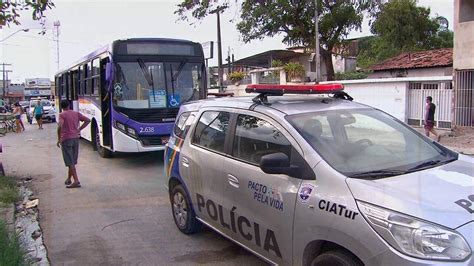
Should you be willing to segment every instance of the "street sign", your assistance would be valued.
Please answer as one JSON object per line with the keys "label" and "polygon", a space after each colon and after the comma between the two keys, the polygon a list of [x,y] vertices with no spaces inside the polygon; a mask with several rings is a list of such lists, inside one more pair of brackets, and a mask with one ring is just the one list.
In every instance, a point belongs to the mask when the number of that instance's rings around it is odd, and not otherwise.
{"label": "street sign", "polygon": [[203,49],[204,54],[204,58],[207,59],[212,59],[213,57],[213,46],[214,42],[213,41],[209,41],[201,44]]}

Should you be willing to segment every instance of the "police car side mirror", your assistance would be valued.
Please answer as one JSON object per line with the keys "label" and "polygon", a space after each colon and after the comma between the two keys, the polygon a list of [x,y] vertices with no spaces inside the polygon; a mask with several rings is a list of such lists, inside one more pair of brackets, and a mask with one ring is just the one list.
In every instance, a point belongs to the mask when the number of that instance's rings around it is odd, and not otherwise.
{"label": "police car side mirror", "polygon": [[260,167],[264,173],[271,174],[285,174],[290,176],[297,177],[296,175],[300,172],[298,166],[291,166],[289,158],[286,154],[280,152],[276,153],[273,153],[262,156],[260,163]]}
{"label": "police car side mirror", "polygon": [[269,174],[284,174],[293,177],[305,180],[315,180],[315,176],[313,171],[307,164],[303,163],[296,163],[296,165],[291,165],[289,157],[283,153],[279,152],[277,153],[273,153],[262,156],[260,163],[260,167],[263,172]]}

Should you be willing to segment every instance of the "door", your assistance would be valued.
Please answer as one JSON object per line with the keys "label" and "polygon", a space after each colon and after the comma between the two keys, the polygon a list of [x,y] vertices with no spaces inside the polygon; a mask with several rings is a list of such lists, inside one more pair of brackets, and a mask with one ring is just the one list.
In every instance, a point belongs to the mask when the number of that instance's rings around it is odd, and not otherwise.
{"label": "door", "polygon": [[108,61],[107,57],[106,59],[101,60],[100,65],[100,86],[99,84],[100,89],[99,96],[101,100],[101,115],[102,115],[101,119],[102,123],[103,145],[112,148],[112,134],[111,109],[111,105],[110,94],[108,90],[108,83],[105,79],[106,75],[105,74],[106,69],[106,65]]}
{"label": "door", "polygon": [[292,240],[294,209],[298,189],[302,180],[281,174],[277,175],[267,174],[262,171],[259,166],[260,160],[264,155],[279,152],[285,153],[293,161],[299,156],[298,161],[302,159],[296,148],[296,142],[276,123],[272,123],[264,117],[258,117],[248,114],[239,114],[236,118],[235,135],[232,139],[232,156],[226,159],[224,165],[227,181],[224,189],[232,200],[235,207],[234,212],[235,218],[231,224],[231,229],[238,241],[278,264],[291,264],[292,256]]}
{"label": "door", "polygon": [[223,167],[225,155],[225,145],[230,117],[230,113],[223,111],[214,110],[210,111],[204,111],[200,116],[192,133],[191,138],[188,138],[182,148],[179,160],[180,166],[180,172],[185,183],[188,192],[192,200],[194,210],[199,218],[218,229],[220,228],[220,223],[219,218],[224,211],[222,208],[223,195],[224,197],[225,172]]}

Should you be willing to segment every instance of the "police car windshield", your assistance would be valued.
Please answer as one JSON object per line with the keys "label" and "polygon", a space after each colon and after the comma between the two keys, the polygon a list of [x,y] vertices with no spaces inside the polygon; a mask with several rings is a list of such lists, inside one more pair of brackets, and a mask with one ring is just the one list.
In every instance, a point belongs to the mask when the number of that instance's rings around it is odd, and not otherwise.
{"label": "police car windshield", "polygon": [[[423,169],[433,167],[451,161],[456,158],[456,154],[451,152],[439,145],[433,143],[387,114],[373,109],[351,109],[309,113],[287,116],[287,120],[291,123],[308,143],[337,171],[350,177],[364,177],[364,173],[372,177],[380,177],[393,176],[395,172],[399,174],[420,170],[419,165],[424,165]],[[427,164],[423,164],[423,162],[438,162]]]}

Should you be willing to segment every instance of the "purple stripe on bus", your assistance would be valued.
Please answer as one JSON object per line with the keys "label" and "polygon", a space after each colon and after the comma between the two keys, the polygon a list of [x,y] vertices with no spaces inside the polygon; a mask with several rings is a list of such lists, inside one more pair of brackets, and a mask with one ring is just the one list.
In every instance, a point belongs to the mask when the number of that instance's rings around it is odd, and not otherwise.
{"label": "purple stripe on bus", "polygon": [[[170,135],[174,126],[174,122],[164,123],[142,123],[135,121],[116,111],[112,107],[112,119],[117,121],[132,128],[136,131],[138,135]],[[151,127],[154,130],[150,130]]]}

